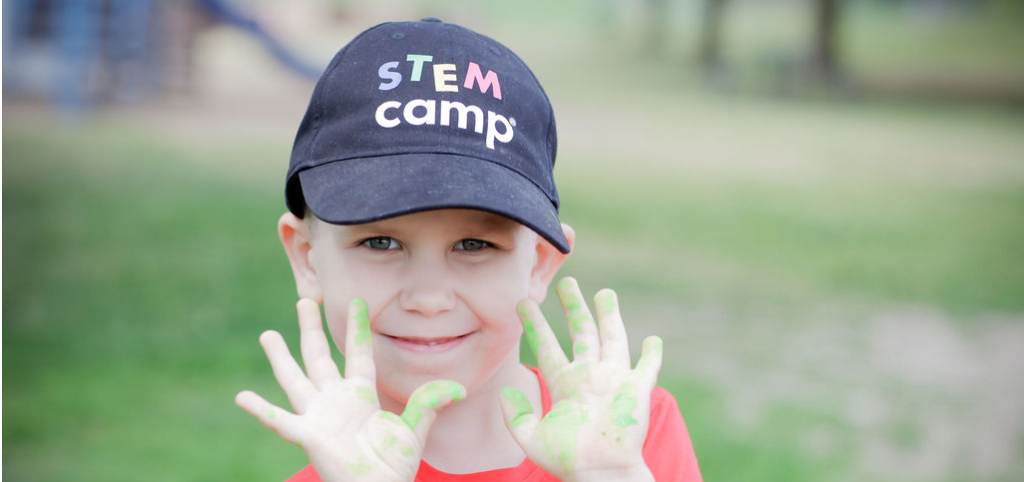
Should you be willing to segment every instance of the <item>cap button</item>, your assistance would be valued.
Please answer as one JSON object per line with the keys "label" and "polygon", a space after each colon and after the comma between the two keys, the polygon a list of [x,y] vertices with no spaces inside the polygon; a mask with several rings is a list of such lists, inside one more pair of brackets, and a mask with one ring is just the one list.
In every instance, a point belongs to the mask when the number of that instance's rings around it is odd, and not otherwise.
{"label": "cap button", "polygon": [[425,17],[421,19],[421,22],[444,23],[441,19],[434,17]]}

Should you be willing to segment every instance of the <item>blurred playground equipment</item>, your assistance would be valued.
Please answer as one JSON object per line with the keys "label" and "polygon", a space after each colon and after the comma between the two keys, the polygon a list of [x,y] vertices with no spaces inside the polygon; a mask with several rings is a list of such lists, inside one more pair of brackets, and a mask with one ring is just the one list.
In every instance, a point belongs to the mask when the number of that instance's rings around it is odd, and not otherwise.
{"label": "blurred playground equipment", "polygon": [[187,91],[190,87],[195,39],[202,30],[217,24],[229,25],[247,34],[285,68],[298,76],[315,80],[322,69],[306,61],[280,40],[242,6],[226,0],[194,0],[175,2],[143,0],[3,0],[3,83],[5,92],[20,97],[35,97],[59,105],[61,112],[73,116],[86,113],[99,104],[110,102],[131,103],[164,91]]}

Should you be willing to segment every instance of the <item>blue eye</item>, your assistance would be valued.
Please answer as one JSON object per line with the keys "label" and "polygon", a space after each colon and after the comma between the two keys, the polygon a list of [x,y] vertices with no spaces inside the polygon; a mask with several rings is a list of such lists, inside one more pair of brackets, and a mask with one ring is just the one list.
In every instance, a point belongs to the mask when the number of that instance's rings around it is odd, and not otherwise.
{"label": "blue eye", "polygon": [[394,239],[390,237],[376,237],[365,240],[362,244],[374,250],[392,250],[400,248],[400,244]]}
{"label": "blue eye", "polygon": [[456,243],[454,247],[455,251],[479,251],[486,248],[491,246],[490,244],[484,241],[476,239],[465,239]]}

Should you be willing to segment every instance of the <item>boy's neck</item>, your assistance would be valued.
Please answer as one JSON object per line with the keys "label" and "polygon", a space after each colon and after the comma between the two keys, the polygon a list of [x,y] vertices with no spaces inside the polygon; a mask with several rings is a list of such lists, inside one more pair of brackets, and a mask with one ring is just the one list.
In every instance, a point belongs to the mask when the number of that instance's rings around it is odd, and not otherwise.
{"label": "boy's neck", "polygon": [[526,457],[504,424],[500,403],[500,391],[503,387],[512,386],[524,392],[538,413],[542,410],[539,380],[534,373],[519,363],[517,353],[513,353],[494,376],[484,385],[469,393],[466,399],[444,408],[439,414],[429,433],[422,459],[438,470],[450,473],[472,473],[518,466]]}

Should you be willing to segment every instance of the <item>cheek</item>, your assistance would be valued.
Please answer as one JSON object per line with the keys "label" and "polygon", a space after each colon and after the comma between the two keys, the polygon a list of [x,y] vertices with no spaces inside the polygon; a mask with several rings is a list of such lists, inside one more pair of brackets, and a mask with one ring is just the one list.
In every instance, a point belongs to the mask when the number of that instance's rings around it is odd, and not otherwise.
{"label": "cheek", "polygon": [[518,302],[528,297],[530,271],[514,258],[510,258],[508,262],[491,265],[473,271],[472,275],[465,278],[462,287],[463,298],[486,324],[492,330],[518,339],[521,327],[515,308]]}
{"label": "cheek", "polygon": [[344,352],[348,313],[348,304],[355,298],[362,298],[367,304],[372,324],[394,294],[385,287],[398,286],[388,272],[372,266],[362,266],[358,263],[348,262],[343,267],[332,271],[326,276],[321,277],[323,292],[325,317],[331,336],[338,348]]}
{"label": "cheek", "polygon": [[345,340],[347,325],[347,303],[338,304],[330,300],[325,295],[324,306],[324,310],[326,321],[331,337],[335,344],[343,354],[345,350]]}

